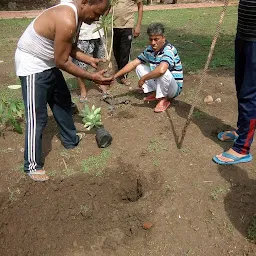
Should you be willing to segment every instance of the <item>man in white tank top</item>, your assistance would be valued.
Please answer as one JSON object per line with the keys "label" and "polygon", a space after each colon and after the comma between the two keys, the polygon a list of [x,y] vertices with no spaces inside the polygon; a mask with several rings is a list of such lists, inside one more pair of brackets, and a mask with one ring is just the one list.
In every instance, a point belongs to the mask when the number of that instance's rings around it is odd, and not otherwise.
{"label": "man in white tank top", "polygon": [[89,56],[80,51],[75,45],[81,23],[84,22],[90,24],[94,21],[98,21],[100,16],[104,14],[109,7],[109,0],[75,0],[68,3],[62,3],[46,10],[31,23],[19,40],[15,56],[16,72],[21,81],[24,104],[25,104],[26,124],[25,150],[24,157],[24,170],[34,181],[45,181],[49,179],[43,168],[42,153],[42,133],[47,121],[47,103],[48,103],[59,126],[61,139],[65,148],[72,148],[78,145],[81,138],[76,134],[76,129],[72,118],[71,105],[71,96],[63,76],[59,69],[63,70],[77,77],[94,81],[96,83],[109,85],[113,80],[113,78],[104,78],[104,70],[98,72],[90,73],[77,66],[70,60],[70,56],[81,61],[85,62],[96,68],[100,60]]}

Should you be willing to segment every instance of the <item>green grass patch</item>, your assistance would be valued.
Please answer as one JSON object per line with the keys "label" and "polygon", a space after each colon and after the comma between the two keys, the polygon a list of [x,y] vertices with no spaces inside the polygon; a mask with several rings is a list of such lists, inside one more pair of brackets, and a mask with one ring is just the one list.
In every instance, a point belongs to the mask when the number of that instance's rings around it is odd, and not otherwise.
{"label": "green grass patch", "polygon": [[147,151],[150,153],[154,152],[167,151],[168,149],[162,145],[162,144],[159,140],[155,139],[152,139],[152,141],[151,139],[147,148]]}
{"label": "green grass patch", "polygon": [[256,242],[256,215],[254,216],[253,217],[247,231],[247,235],[248,239],[252,240],[252,241]]}
{"label": "green grass patch", "polygon": [[[155,21],[163,23],[165,27],[165,32],[167,40],[171,42],[178,50],[185,72],[195,72],[204,68],[205,64],[216,28],[219,21],[222,8],[199,8],[197,9],[183,9],[156,11],[144,12],[142,27],[142,33],[140,37],[133,42],[133,50],[132,54],[134,59],[147,45],[148,41],[146,31],[147,25]],[[221,32],[216,45],[210,68],[214,69],[219,68],[233,68],[234,64],[234,39],[236,31],[237,17],[237,7],[229,7],[227,10],[224,21],[221,27]]]}
{"label": "green grass patch", "polygon": [[0,19],[1,34],[0,43],[0,54],[1,58],[4,58],[6,63],[10,63],[12,61],[18,40],[24,31],[31,21],[31,19],[23,18],[25,19]]}
{"label": "green grass patch", "polygon": [[97,176],[101,176],[103,174],[102,171],[106,165],[109,158],[111,154],[109,150],[108,149],[104,149],[99,156],[91,156],[87,159],[82,161],[82,171],[85,173],[93,173]]}
{"label": "green grass patch", "polygon": [[[221,14],[222,8],[218,7],[216,8],[182,9],[172,10],[146,11],[144,14],[141,31],[141,36],[133,41],[132,52],[132,58],[136,58],[137,55],[143,51],[148,44],[148,38],[146,33],[147,25],[154,21],[162,22],[165,26],[167,39],[177,48],[182,61],[185,73],[192,72],[197,72],[203,69],[206,61],[212,40]],[[1,33],[0,44],[0,59],[5,62],[0,64],[0,96],[13,97],[13,92],[6,92],[2,85],[12,84],[15,83],[14,55],[18,39],[32,20],[25,18],[23,19],[4,19],[0,20]],[[222,68],[234,68],[234,39],[236,30],[237,18],[237,6],[232,7],[228,7],[224,21],[221,27],[221,33],[216,45],[215,51],[210,66],[211,69]],[[77,84],[74,78],[70,78],[68,83],[71,90],[76,90]],[[20,83],[17,79],[16,83]]]}

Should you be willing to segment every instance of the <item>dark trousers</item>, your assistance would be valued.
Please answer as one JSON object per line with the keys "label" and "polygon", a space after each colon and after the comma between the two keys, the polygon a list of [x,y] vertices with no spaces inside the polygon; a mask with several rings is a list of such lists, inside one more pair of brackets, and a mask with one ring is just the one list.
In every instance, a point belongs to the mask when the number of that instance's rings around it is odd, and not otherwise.
{"label": "dark trousers", "polygon": [[238,104],[238,113],[237,132],[239,137],[234,144],[233,149],[237,152],[243,154],[248,154],[250,150],[251,143],[252,143],[256,126],[256,42],[246,41],[236,38],[235,43],[235,81],[237,94]]}
{"label": "dark trousers", "polygon": [[42,136],[43,130],[46,125],[48,116],[47,111],[47,103],[48,103],[52,111],[56,121],[60,129],[60,134],[62,142],[65,148],[72,148],[78,145],[79,141],[74,124],[71,111],[71,96],[68,87],[60,70],[56,68],[52,68],[43,72],[21,77],[20,78],[22,86],[22,91],[25,108],[26,124],[24,163],[24,168],[25,172],[31,172],[42,169],[44,164],[42,160]]}
{"label": "dark trousers", "polygon": [[113,43],[113,50],[115,58],[118,68],[118,70],[122,69],[129,61],[130,59],[130,55],[132,39],[133,35],[132,34],[132,28],[114,28]]}

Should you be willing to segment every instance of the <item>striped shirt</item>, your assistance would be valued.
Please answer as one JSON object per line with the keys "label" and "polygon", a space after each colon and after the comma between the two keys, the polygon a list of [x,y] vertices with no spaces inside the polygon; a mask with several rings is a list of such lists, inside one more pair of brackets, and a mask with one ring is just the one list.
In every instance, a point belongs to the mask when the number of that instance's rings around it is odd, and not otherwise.
{"label": "striped shirt", "polygon": [[237,36],[241,39],[248,41],[256,41],[256,1],[254,0],[240,0],[238,10],[238,19],[237,32]]}
{"label": "striped shirt", "polygon": [[164,62],[168,63],[169,67],[168,68],[171,73],[176,81],[179,88],[182,88],[183,84],[183,71],[181,62],[177,51],[175,47],[168,42],[166,42],[162,49],[156,53],[154,51],[152,47],[148,46],[137,58],[143,63],[149,63],[150,69],[153,70],[162,62]]}

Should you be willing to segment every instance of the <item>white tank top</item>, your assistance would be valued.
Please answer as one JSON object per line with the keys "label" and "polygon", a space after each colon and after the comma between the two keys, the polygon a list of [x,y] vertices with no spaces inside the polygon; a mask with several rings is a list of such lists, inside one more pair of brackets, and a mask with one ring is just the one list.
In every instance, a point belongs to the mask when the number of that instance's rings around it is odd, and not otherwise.
{"label": "white tank top", "polygon": [[[15,54],[15,58],[16,72],[17,76],[25,76],[41,72],[52,68],[56,66],[54,59],[54,41],[41,36],[35,31],[34,26],[34,22],[39,16],[32,21],[23,34],[19,40]],[[74,10],[76,19],[77,31],[74,37],[73,42],[75,42],[77,34],[78,34],[80,27],[78,23],[78,18],[77,9],[75,5],[71,3],[62,3],[56,6],[64,5],[69,6]],[[55,8],[55,6],[50,8]]]}

